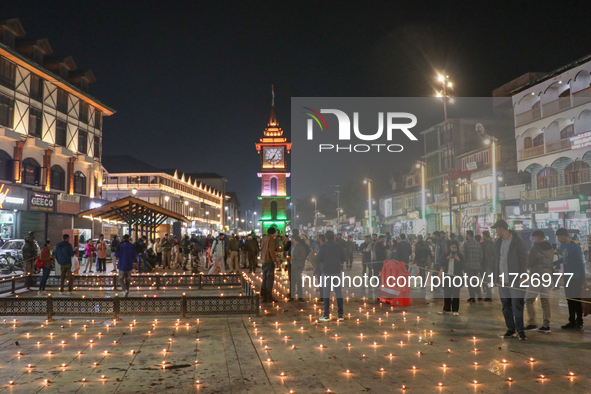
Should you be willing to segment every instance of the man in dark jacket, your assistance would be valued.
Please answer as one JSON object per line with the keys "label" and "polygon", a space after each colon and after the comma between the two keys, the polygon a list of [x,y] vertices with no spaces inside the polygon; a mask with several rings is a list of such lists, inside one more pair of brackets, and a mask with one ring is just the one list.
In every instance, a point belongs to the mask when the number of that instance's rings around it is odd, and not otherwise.
{"label": "man in dark jacket", "polygon": [[302,273],[304,269],[307,256],[306,254],[306,250],[301,239],[298,235],[294,235],[291,240],[292,246],[290,258],[291,274],[290,281],[291,279],[291,293],[293,298],[303,302]]}
{"label": "man in dark jacket", "polygon": [[567,300],[569,315],[569,323],[560,327],[561,329],[578,330],[583,330],[583,324],[582,305],[580,301],[581,297],[583,283],[586,279],[584,259],[579,244],[570,240],[567,229],[559,228],[556,233],[562,252],[563,257],[554,262],[554,265],[558,265],[563,264],[564,272],[565,294]]}
{"label": "man in dark jacket", "polygon": [[134,245],[130,243],[128,234],[123,236],[123,240],[119,246],[119,251],[115,253],[118,258],[119,282],[121,287],[124,291],[124,297],[127,297],[129,290],[130,279],[134,261],[137,257],[137,253]]}
{"label": "man in dark jacket", "polygon": [[145,265],[146,261],[146,259],[145,252],[147,248],[146,242],[146,237],[142,235],[134,244],[134,246],[138,257],[137,258],[137,263],[138,273],[145,271],[145,272],[149,272],[149,271]]}
{"label": "man in dark jacket", "polygon": [[524,305],[524,291],[520,287],[525,280],[520,275],[527,272],[527,250],[524,242],[516,232],[508,229],[508,223],[504,220],[500,219],[492,226],[500,236],[496,243],[498,260],[494,268],[494,280],[499,283],[499,294],[502,304],[502,309],[505,320],[507,331],[504,335],[505,338],[512,338],[517,334],[520,340],[526,340],[524,329],[523,313]]}
{"label": "man in dark jacket", "polygon": [[40,254],[40,249],[35,239],[36,235],[35,232],[31,231],[26,238],[21,251],[25,265],[25,272],[30,275],[33,275],[35,272],[35,263],[36,259]]}
{"label": "man in dark jacket", "polygon": [[387,253],[388,249],[385,243],[385,235],[380,235],[377,242],[374,247],[376,258],[374,262],[372,263],[373,267],[373,272],[374,276],[380,275],[383,268],[384,262],[387,258]]}
{"label": "man in dark jacket", "polygon": [[57,261],[60,266],[61,271],[60,280],[60,295],[64,290],[64,283],[67,275],[68,279],[69,292],[72,292],[73,288],[72,262],[72,258],[75,254],[72,246],[69,241],[70,238],[68,234],[63,234],[63,241],[57,244],[55,250],[54,254]]}
{"label": "man in dark jacket", "polygon": [[431,250],[427,242],[423,238],[423,237],[420,233],[417,237],[418,241],[415,245],[415,264],[420,268],[420,274],[424,281],[426,277],[426,269],[428,261],[431,256]]}
{"label": "man in dark jacket", "polygon": [[111,258],[113,266],[113,270],[110,272],[116,273],[117,271],[117,259],[115,256],[115,252],[117,252],[119,247],[120,242],[118,237],[117,235],[113,235],[113,239],[111,243],[111,253],[112,251]]}
{"label": "man in dark jacket", "polygon": [[395,260],[403,262],[407,265],[407,269],[409,263],[410,257],[412,253],[412,248],[410,244],[406,239],[406,234],[402,233],[400,235],[400,240],[397,246]]}
{"label": "man in dark jacket", "polygon": [[347,270],[351,270],[352,269],[354,254],[355,248],[355,244],[351,235],[349,235],[345,245],[345,249],[347,257]]}
{"label": "man in dark jacket", "polygon": [[445,255],[448,249],[447,243],[445,239],[445,235],[444,232],[435,231],[433,234],[433,238],[435,241],[435,245],[434,256],[435,262],[434,267],[435,271],[439,271],[442,264],[446,260]]}
{"label": "man in dark jacket", "polygon": [[372,245],[371,238],[368,234],[364,238],[364,242],[358,247],[361,252],[362,256],[362,276],[366,274],[366,270],[369,277],[372,275],[371,258],[371,251]]}
{"label": "man in dark jacket", "polygon": [[[479,277],[482,271],[482,248],[479,242],[474,239],[474,234],[473,230],[468,230],[466,233],[466,241],[464,242],[462,250],[465,263],[465,271],[468,277]],[[481,288],[478,286],[473,286],[468,283],[469,297],[468,302],[476,302],[476,295],[479,301],[482,301],[482,297]]]}
{"label": "man in dark jacket", "polygon": [[[528,266],[529,270],[530,284],[525,297],[529,319],[529,323],[524,330],[534,330],[538,326],[535,324],[536,316],[534,305],[536,299],[539,294],[543,312],[543,325],[538,331],[547,333],[551,332],[549,325],[551,316],[550,300],[548,294],[550,287],[544,286],[542,280],[544,274],[552,279],[553,269],[554,250],[551,244],[545,240],[545,233],[541,230],[535,230],[532,235],[534,243],[529,252],[528,257]],[[537,282],[539,286],[532,286]]]}
{"label": "man in dark jacket", "polygon": [[[316,258],[317,263],[321,265],[322,272],[324,307],[324,315],[318,319],[322,322],[330,321],[330,317],[329,313],[331,288],[332,284],[331,277],[336,276],[341,277],[342,265],[346,260],[346,256],[344,248],[335,242],[335,234],[331,231],[325,232],[326,242],[320,248]],[[338,321],[344,321],[343,301],[341,286],[334,286],[335,297],[337,298],[338,314]]]}
{"label": "man in dark jacket", "polygon": [[483,289],[486,294],[484,301],[492,302],[492,290],[489,275],[494,272],[494,268],[496,260],[496,247],[494,243],[491,238],[491,235],[489,231],[483,231],[483,241],[481,242],[483,258],[482,263]]}

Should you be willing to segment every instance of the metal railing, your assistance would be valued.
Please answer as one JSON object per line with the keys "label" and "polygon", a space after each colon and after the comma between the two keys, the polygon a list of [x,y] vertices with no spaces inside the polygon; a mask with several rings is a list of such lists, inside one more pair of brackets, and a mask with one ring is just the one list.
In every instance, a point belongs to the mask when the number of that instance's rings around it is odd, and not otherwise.
{"label": "metal railing", "polygon": [[[211,286],[228,286],[241,285],[241,295],[196,296],[184,294],[180,296],[136,297],[74,297],[0,297],[0,316],[46,316],[51,319],[55,316],[111,316],[116,319],[123,315],[179,315],[183,317],[190,315],[233,314],[258,314],[260,299],[252,284],[240,275],[198,275],[149,276],[134,275],[131,282],[134,287],[138,286],[162,289],[169,287],[184,287],[189,288]],[[73,287],[92,289],[104,287],[117,288],[116,274],[111,276],[75,277],[79,284]],[[23,276],[0,281],[0,293],[14,293],[18,290],[28,288],[34,278],[40,279],[40,277]],[[103,285],[86,281],[92,279],[96,282],[96,278],[103,278]],[[59,277],[50,277],[59,285]],[[51,285],[48,279],[47,286]]]}
{"label": "metal railing", "polygon": [[577,198],[580,193],[580,186],[583,184],[574,184],[570,185],[566,185],[548,188],[525,191],[521,192],[521,201],[538,200],[543,200],[553,198],[568,197],[572,197],[576,196]]}
{"label": "metal railing", "polygon": [[524,149],[519,151],[519,159],[521,160],[535,157],[544,155],[545,153],[545,148],[544,144],[533,147]]}

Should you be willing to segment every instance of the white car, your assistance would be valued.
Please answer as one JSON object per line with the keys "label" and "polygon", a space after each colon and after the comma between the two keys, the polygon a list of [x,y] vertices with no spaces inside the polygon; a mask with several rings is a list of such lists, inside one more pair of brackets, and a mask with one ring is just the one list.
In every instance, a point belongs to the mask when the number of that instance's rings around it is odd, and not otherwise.
{"label": "white car", "polygon": [[19,254],[21,254],[23,245],[24,245],[25,241],[24,239],[13,239],[11,240],[7,240],[0,248],[0,255],[5,255],[9,253],[13,256]]}

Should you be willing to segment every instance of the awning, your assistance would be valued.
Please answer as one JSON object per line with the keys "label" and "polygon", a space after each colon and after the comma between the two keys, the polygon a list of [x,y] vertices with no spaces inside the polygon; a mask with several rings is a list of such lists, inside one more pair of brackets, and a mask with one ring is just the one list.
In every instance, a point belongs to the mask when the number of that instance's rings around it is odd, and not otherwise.
{"label": "awning", "polygon": [[78,216],[105,221],[119,223],[125,223],[129,225],[130,229],[143,230],[154,232],[168,218],[183,222],[190,222],[187,218],[177,213],[139,199],[131,196],[111,202],[96,208],[79,213]]}

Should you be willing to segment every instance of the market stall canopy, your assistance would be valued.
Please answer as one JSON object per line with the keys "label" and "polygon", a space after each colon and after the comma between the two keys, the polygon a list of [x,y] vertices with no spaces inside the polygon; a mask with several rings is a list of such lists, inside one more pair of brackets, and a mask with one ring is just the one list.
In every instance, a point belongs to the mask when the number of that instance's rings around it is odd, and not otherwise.
{"label": "market stall canopy", "polygon": [[78,216],[91,219],[114,223],[123,223],[127,224],[136,231],[141,230],[154,231],[169,218],[183,222],[190,222],[187,218],[182,215],[131,196],[111,202],[96,208],[79,213]]}

